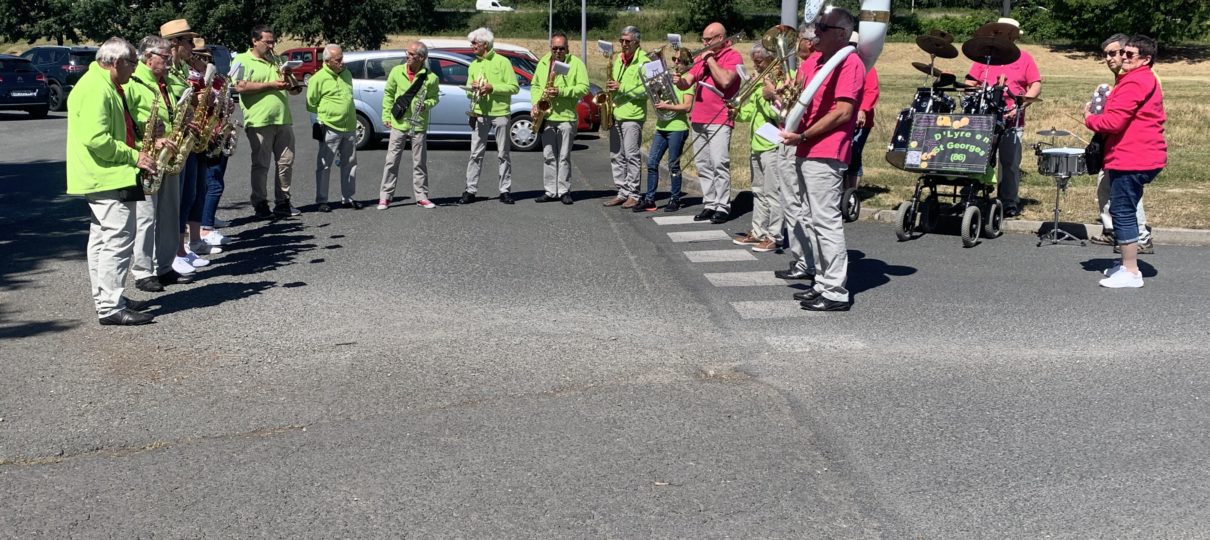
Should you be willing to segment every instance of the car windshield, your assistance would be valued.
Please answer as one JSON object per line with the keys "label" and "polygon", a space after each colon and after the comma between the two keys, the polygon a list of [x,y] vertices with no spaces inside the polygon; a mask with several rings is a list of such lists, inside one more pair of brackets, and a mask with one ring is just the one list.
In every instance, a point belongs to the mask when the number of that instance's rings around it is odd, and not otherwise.
{"label": "car windshield", "polygon": [[20,60],[0,59],[0,71],[11,73],[15,73],[38,72],[28,60]]}
{"label": "car windshield", "polygon": [[528,59],[523,57],[509,55],[508,57],[514,67],[518,68],[532,75],[536,68],[536,63],[535,63]]}
{"label": "car windshield", "polygon": [[96,53],[95,52],[80,52],[72,53],[71,57],[74,64],[77,65],[86,65],[90,64],[94,61]]}

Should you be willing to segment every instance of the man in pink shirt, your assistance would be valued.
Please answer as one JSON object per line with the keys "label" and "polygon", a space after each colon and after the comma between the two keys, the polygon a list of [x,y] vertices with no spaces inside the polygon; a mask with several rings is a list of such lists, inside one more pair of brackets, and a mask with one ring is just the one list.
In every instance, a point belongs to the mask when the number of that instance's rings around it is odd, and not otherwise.
{"label": "man in pink shirt", "polygon": [[703,195],[703,210],[693,217],[697,221],[709,220],[713,223],[724,223],[730,218],[730,139],[734,122],[727,112],[725,101],[735,95],[740,87],[736,67],[744,62],[741,56],[726,39],[726,29],[721,23],[713,22],[703,30],[702,41],[706,48],[696,60],[693,66],[685,76],[674,76],[674,82],[682,91],[697,83],[693,108],[690,116],[695,164]]}
{"label": "man in pink shirt", "polygon": [[[1018,191],[1020,179],[1021,140],[1024,127],[1024,115],[1022,106],[1006,95],[1005,104],[1009,109],[1005,115],[1006,128],[1000,139],[998,150],[999,171],[998,176],[997,196],[1003,203],[1005,217],[1014,217],[1020,214]],[[1006,93],[1016,96],[1036,97],[1040,95],[1042,79],[1034,59],[1028,52],[1021,50],[1019,59],[1009,64],[997,66],[974,62],[966,77],[966,86],[975,87],[985,83],[995,86],[1001,77],[1005,77]],[[1019,22],[1010,18],[1000,18],[997,22],[1019,28]],[[1019,35],[1019,30],[1007,37],[1015,41]]]}
{"label": "man in pink shirt", "polygon": [[[818,89],[797,133],[782,131],[783,144],[796,146],[797,178],[804,198],[801,215],[810,249],[804,251],[805,261],[796,262],[797,266],[813,269],[814,281],[811,289],[794,295],[804,309],[815,311],[847,311],[851,305],[850,295],[845,286],[847,281],[847,250],[840,207],[841,181],[850,159],[858,106],[862,99],[866,71],[864,63],[856,54],[851,54],[841,62]],[[850,12],[841,8],[831,8],[815,23],[816,47],[820,55],[810,57],[799,67],[798,78],[808,82],[830,58],[848,44],[848,40],[856,25],[856,20]]]}
{"label": "man in pink shirt", "polygon": [[1105,138],[1104,168],[1111,185],[1110,210],[1114,233],[1122,255],[1121,263],[1105,272],[1106,277],[1099,282],[1101,286],[1111,288],[1138,288],[1144,285],[1137,263],[1139,232],[1136,214],[1144,185],[1151,182],[1166,165],[1167,158],[1164,125],[1166,118],[1163,103],[1163,91],[1150,66],[1156,53],[1156,42],[1147,36],[1132,36],[1122,50],[1123,59],[1122,70],[1101,114],[1093,114],[1089,106],[1085,106],[1085,126]]}

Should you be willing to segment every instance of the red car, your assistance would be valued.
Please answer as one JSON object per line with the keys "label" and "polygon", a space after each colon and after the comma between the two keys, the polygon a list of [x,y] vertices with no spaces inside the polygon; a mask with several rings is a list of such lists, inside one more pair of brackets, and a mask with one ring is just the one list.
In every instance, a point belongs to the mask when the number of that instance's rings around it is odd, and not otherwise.
{"label": "red car", "polygon": [[320,70],[323,64],[322,60],[323,48],[315,47],[302,47],[285,50],[281,55],[288,61],[298,61],[302,62],[302,66],[292,71],[297,79],[305,84],[313,74]]}
{"label": "red car", "polygon": [[[536,67],[540,59],[527,49],[518,46],[500,42],[496,42],[493,47],[495,51],[509,59],[515,72],[526,81],[531,81]],[[599,86],[590,83],[589,93],[577,103],[577,132],[599,131],[600,121],[599,107],[593,100],[594,96],[602,90]],[[469,41],[454,39],[422,39],[421,41],[431,50],[437,50],[455,53],[473,57],[474,51]]]}

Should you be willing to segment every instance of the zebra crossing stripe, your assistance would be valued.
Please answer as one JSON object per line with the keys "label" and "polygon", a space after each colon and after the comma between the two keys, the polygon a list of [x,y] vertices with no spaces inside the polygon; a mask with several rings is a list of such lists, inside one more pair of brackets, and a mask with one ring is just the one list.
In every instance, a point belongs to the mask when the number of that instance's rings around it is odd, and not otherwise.
{"label": "zebra crossing stripe", "polygon": [[667,233],[672,242],[680,243],[725,240],[731,240],[730,235],[722,230],[708,230],[704,231],[694,231],[672,232]]}
{"label": "zebra crossing stripe", "polygon": [[694,221],[693,216],[684,215],[686,216],[663,216],[653,217],[652,220],[658,225],[664,226],[667,225],[678,225],[701,224],[710,224],[710,220]]}
{"label": "zebra crossing stripe", "polygon": [[684,251],[684,255],[693,263],[723,262],[752,261],[757,259],[749,250],[743,249],[727,249],[723,250]]}
{"label": "zebra crossing stripe", "polygon": [[738,287],[761,286],[785,286],[788,282],[774,276],[772,271],[766,270],[759,271],[716,273],[705,273],[704,275],[715,287]]}
{"label": "zebra crossing stripe", "polygon": [[788,297],[782,300],[762,301],[738,301],[730,303],[733,309],[739,314],[742,319],[766,319],[812,317],[824,313],[805,310],[800,307],[799,303]]}

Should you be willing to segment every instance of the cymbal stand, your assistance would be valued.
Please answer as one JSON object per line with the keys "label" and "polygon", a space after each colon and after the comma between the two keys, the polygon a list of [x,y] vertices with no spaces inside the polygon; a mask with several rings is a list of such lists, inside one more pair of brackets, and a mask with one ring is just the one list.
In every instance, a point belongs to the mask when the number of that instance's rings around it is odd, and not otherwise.
{"label": "cymbal stand", "polygon": [[1066,230],[1060,228],[1060,197],[1065,191],[1071,175],[1067,174],[1058,174],[1052,176],[1056,184],[1056,192],[1054,208],[1053,212],[1054,216],[1053,226],[1051,230],[1041,235],[1037,245],[1039,247],[1046,243],[1050,245],[1056,245],[1060,244],[1085,246],[1086,242],[1078,238]]}

